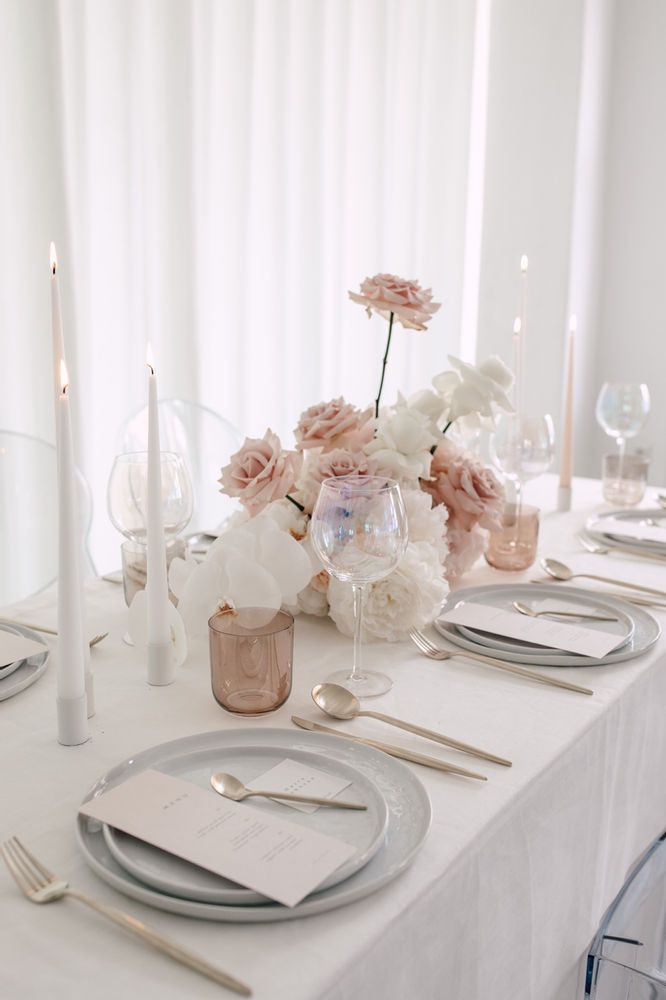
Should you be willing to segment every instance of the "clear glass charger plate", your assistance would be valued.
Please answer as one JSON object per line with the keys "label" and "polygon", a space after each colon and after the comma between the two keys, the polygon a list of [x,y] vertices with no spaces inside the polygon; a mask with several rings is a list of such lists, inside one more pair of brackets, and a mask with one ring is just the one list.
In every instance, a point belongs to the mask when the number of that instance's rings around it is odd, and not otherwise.
{"label": "clear glass charger plate", "polygon": [[[549,620],[583,626],[592,630],[617,634],[618,640],[613,652],[617,651],[629,642],[634,632],[634,621],[630,610],[621,611],[606,604],[604,599],[585,593],[585,597],[567,601],[559,592],[553,599],[542,593],[542,584],[537,591],[533,586],[522,584],[504,584],[500,593],[496,584],[466,589],[464,597],[449,606],[454,606],[464,601],[496,607],[519,614],[512,606],[514,601],[519,601],[540,611],[546,602],[567,610],[579,610],[583,613],[599,613],[617,617],[617,622],[580,621],[554,617]],[[561,649],[533,644],[514,638],[484,631],[468,626],[458,625],[454,626],[460,635],[475,643],[488,647],[492,650],[503,650],[547,657],[566,655],[578,658],[581,654],[571,653]]]}
{"label": "clear glass charger plate", "polygon": [[210,920],[250,923],[288,920],[324,912],[355,901],[376,891],[400,874],[414,859],[426,838],[431,822],[431,805],[423,785],[404,764],[378,751],[336,736],[314,733],[303,736],[291,730],[238,729],[234,731],[204,733],[151,748],[124,761],[97,781],[83,800],[149,767],[160,768],[161,760],[236,747],[252,748],[260,744],[279,748],[284,758],[300,751],[315,754],[322,769],[332,762],[339,762],[357,771],[376,786],[388,806],[388,821],[382,846],[372,859],[351,876],[331,887],[313,894],[293,908],[272,902],[261,905],[242,906],[210,903],[180,898],[146,886],[118,864],[109,850],[100,824],[79,815],[76,824],[78,841],[86,861],[101,878],[122,893],[146,904],[166,911]]}
{"label": "clear glass charger plate", "polygon": [[536,585],[498,585],[463,589],[449,595],[442,609],[443,613],[452,608],[459,600],[474,597],[477,591],[493,590],[502,607],[500,591],[511,591],[511,600],[522,600],[526,602],[555,598],[578,603],[589,608],[602,607],[629,616],[633,622],[634,630],[630,640],[621,647],[598,659],[573,653],[557,652],[546,655],[543,650],[539,653],[491,648],[460,634],[455,625],[438,619],[434,624],[435,628],[450,642],[457,647],[495,658],[526,665],[587,667],[619,662],[640,656],[654,645],[661,633],[660,625],[645,609],[605,595],[593,593],[565,585],[544,583]]}
{"label": "clear glass charger plate", "polygon": [[[49,651],[45,645],[43,653],[38,653],[26,659],[16,661],[0,669],[0,701],[8,699],[28,687],[41,677],[48,665]],[[44,645],[44,640],[39,634],[29,628],[0,620],[0,628],[31,639]]]}
{"label": "clear glass charger plate", "polygon": [[[254,738],[262,740],[262,746],[230,745],[161,757],[158,770],[191,782],[215,794],[208,781],[215,770],[233,774],[247,785],[288,757],[308,767],[323,771],[350,782],[340,793],[340,798],[366,804],[369,808],[363,812],[323,807],[311,813],[305,813],[268,799],[253,798],[247,802],[254,808],[314,830],[334,836],[356,847],[356,853],[329,877],[316,891],[321,891],[351,876],[370,860],[382,846],[388,821],[388,807],[377,786],[357,769],[337,760],[323,761],[321,755],[300,749],[286,753],[284,748],[264,742],[260,731]],[[104,825],[103,835],[108,848],[119,865],[144,884],[173,896],[210,903],[236,905],[253,905],[271,902],[268,898],[139,839]]]}
{"label": "clear glass charger plate", "polygon": [[666,543],[648,540],[643,540],[599,529],[599,522],[609,518],[631,521],[643,521],[647,519],[658,521],[666,521],[666,510],[662,508],[654,509],[629,509],[603,512],[588,519],[585,525],[585,532],[593,541],[616,548],[631,554],[640,554],[645,552],[663,556],[666,562]]}

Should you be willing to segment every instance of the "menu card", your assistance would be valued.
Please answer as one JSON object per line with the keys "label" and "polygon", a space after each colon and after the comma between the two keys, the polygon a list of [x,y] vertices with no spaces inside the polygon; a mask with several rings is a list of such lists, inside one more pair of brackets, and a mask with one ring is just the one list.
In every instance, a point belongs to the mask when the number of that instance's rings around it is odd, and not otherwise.
{"label": "menu card", "polygon": [[7,631],[3,628],[0,632],[0,668],[15,662],[46,651],[46,645],[20,634]]}
{"label": "menu card", "polygon": [[[513,611],[471,602],[463,602],[442,615],[442,620],[493,634],[519,639],[526,642],[597,658],[605,656],[620,643],[623,636],[587,626],[583,623],[565,624],[546,617],[532,618]],[[493,655],[490,649],[487,655]]]}
{"label": "menu card", "polygon": [[[246,783],[247,787],[251,789],[276,793],[280,792],[331,799],[351,784],[350,780],[309,767],[298,761],[285,759],[265,773]],[[275,800],[284,805],[305,813],[312,813],[322,807],[312,804],[293,802],[286,800]]]}
{"label": "menu card", "polygon": [[627,520],[620,518],[606,517],[591,520],[587,525],[589,530],[606,534],[638,540],[660,542],[666,545],[666,519],[663,524],[650,525],[637,521]]}
{"label": "menu card", "polygon": [[81,806],[79,811],[290,907],[298,903],[355,853],[356,848],[336,838],[309,829],[245,803],[233,801],[184,780],[153,770],[146,770]]}

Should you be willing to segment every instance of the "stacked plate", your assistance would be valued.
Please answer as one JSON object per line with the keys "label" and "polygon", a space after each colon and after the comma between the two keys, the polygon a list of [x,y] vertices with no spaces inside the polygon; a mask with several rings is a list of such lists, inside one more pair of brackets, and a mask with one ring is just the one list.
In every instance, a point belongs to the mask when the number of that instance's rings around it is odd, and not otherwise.
{"label": "stacked plate", "polygon": [[482,631],[468,626],[456,625],[440,619],[434,625],[451,644],[476,653],[520,664],[551,666],[597,666],[635,658],[647,651],[660,636],[660,627],[653,617],[643,609],[614,598],[573,587],[546,583],[535,585],[523,584],[489,585],[460,590],[450,594],[442,610],[443,614],[455,607],[468,603],[485,605],[516,613],[513,602],[520,602],[535,610],[579,610],[584,614],[598,614],[616,619],[608,622],[583,621],[572,618],[566,619],[571,624],[617,634],[617,644],[605,657],[597,658],[553,648],[528,644],[521,640]]}
{"label": "stacked plate", "polygon": [[[25,689],[37,680],[45,671],[48,663],[49,651],[45,646],[44,651],[23,659],[0,665],[0,701],[7,699]],[[0,621],[0,630],[29,638],[43,645],[43,640],[37,632],[25,627]]]}
{"label": "stacked plate", "polygon": [[324,807],[308,814],[267,799],[252,798],[252,808],[262,809],[353,844],[356,853],[312,894],[295,907],[284,906],[153,846],[79,814],[77,822],[78,839],[87,862],[100,877],[128,896],[166,911],[212,920],[251,923],[292,919],[333,909],[366,896],[393,879],[410,864],[423,843],[431,822],[431,806],[424,787],[404,764],[380,752],[338,737],[314,733],[301,736],[290,730],[242,730],[206,733],[156,746],[125,761],[99,779],[83,801],[103,793],[141,771],[151,768],[192,782],[210,791],[209,776],[217,770],[233,774],[246,784],[287,758],[351,782],[344,790],[344,799],[366,803],[367,811],[351,811]]}
{"label": "stacked plate", "polygon": [[[586,523],[585,532],[594,541],[608,548],[615,549],[639,556],[656,556],[666,559],[666,509],[631,509],[607,512],[590,518]],[[622,526],[617,522],[626,522],[627,533],[622,533]]]}

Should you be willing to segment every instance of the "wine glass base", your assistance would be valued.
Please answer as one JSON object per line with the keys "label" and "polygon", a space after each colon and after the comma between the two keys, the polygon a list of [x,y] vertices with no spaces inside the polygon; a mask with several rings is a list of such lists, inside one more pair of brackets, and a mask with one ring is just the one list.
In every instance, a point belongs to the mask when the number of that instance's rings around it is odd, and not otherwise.
{"label": "wine glass base", "polygon": [[378,672],[363,672],[358,678],[353,678],[347,670],[340,670],[327,677],[328,682],[337,684],[345,688],[359,698],[375,697],[387,693],[392,687],[394,682],[387,676]]}

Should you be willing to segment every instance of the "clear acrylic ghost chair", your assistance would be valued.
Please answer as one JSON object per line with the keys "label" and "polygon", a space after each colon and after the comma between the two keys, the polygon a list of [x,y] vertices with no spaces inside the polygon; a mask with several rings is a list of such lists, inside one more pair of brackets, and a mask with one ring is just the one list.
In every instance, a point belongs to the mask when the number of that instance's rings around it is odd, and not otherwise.
{"label": "clear acrylic ghost chair", "polygon": [[[243,437],[235,427],[215,411],[195,403],[178,399],[165,399],[158,402],[161,450],[175,452],[183,457],[191,477],[194,494],[194,507],[189,529],[190,534],[213,532],[238,508],[237,503],[219,492],[218,480],[222,466],[228,463],[229,458],[241,445]],[[147,447],[148,429],[148,409],[143,407],[126,421],[121,428],[119,438],[119,452],[145,451]]]}
{"label": "clear acrylic ghost chair", "polygon": [[606,913],[593,942],[588,958],[585,997],[591,1000],[666,1000],[666,834],[651,846],[634,868],[622,889]]}
{"label": "clear acrylic ghost chair", "polygon": [[[15,603],[45,588],[57,578],[58,547],[57,462],[55,446],[44,440],[17,432],[0,430],[0,606]],[[88,548],[88,539],[92,518],[92,503],[90,489],[84,477],[77,471],[79,514],[83,544],[83,573],[87,576],[96,574]]]}

